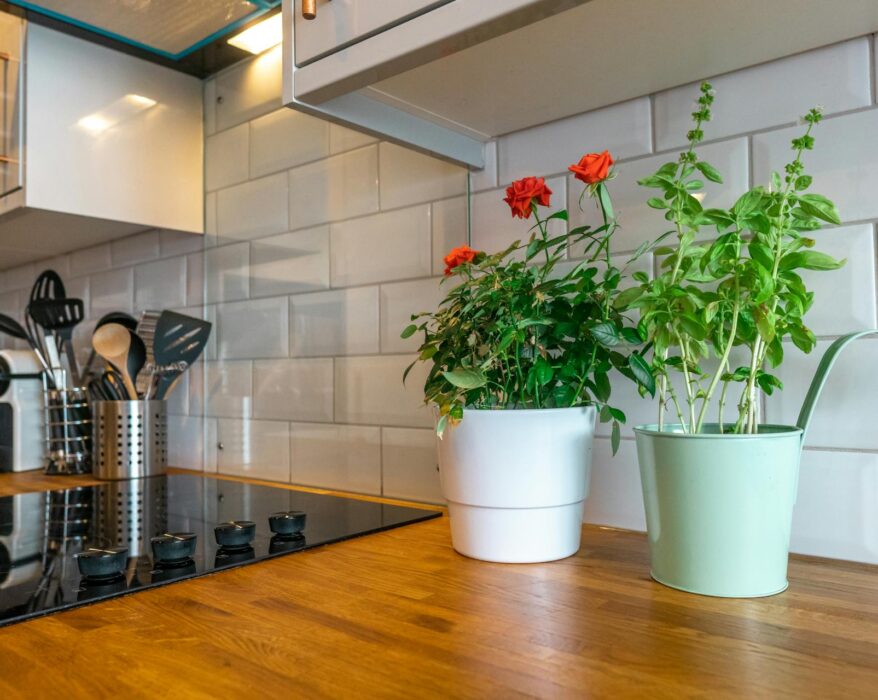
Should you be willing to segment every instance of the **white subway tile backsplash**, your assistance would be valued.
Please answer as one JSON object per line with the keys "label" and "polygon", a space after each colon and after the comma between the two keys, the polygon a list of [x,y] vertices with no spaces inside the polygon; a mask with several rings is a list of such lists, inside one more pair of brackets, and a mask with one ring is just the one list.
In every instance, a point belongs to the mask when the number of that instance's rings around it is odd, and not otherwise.
{"label": "white subway tile backsplash", "polygon": [[498,141],[499,184],[504,187],[514,180],[527,176],[565,173],[569,165],[578,162],[584,153],[608,150],[618,159],[634,157],[651,152],[650,104],[648,98],[644,97],[503,136]]}
{"label": "white subway tile backsplash", "polygon": [[[87,298],[96,279],[95,307],[119,306],[114,300],[180,292],[169,275],[145,275],[158,243],[162,259],[185,259],[185,301],[188,313],[210,317],[217,324],[203,363],[194,366],[170,409],[180,416],[174,430],[173,460],[194,467],[310,485],[428,501],[441,502],[431,410],[422,404],[427,365],[417,364],[404,388],[401,373],[415,358],[416,339],[398,338],[412,312],[435,309],[444,292],[436,287],[447,251],[467,242],[471,208],[473,248],[494,252],[528,235],[531,223],[513,219],[503,199],[509,181],[527,175],[544,176],[555,193],[548,213],[570,204],[572,225],[600,223],[595,212],[576,211],[581,186],[565,170],[585,152],[608,149],[619,162],[610,188],[621,225],[613,246],[620,267],[639,244],[667,230],[666,221],[644,203],[651,193],[635,183],[678,154],[649,155],[682,146],[697,84],[668,90],[646,97],[502,137],[486,146],[486,169],[470,173],[367,135],[280,108],[280,50],[275,49],[205,83],[205,120],[212,150],[203,240],[171,238],[171,231],[142,236],[144,252],[121,258],[125,242],[101,246],[61,258],[83,285],[67,287]],[[767,182],[770,168],[781,168],[800,128],[750,133],[791,123],[813,103],[822,103],[830,116],[815,129],[816,149],[804,157],[815,178],[814,189],[836,199],[846,222],[878,219],[878,207],[872,194],[878,184],[878,109],[856,112],[871,104],[867,37],[715,78],[718,96],[701,155],[720,169],[726,184],[708,188],[705,206],[728,206],[751,185]],[[878,341],[862,340],[840,357],[808,435],[808,444],[828,448],[805,450],[792,541],[794,551],[878,562],[872,518],[877,470],[867,397],[877,394],[870,374],[850,367],[872,367],[878,359]],[[817,296],[806,322],[822,337],[876,324],[875,229],[871,222],[816,232],[817,247],[849,262],[840,272],[803,274]],[[619,454],[610,458],[608,426],[598,425],[586,521],[641,530],[645,525],[632,425],[656,420],[656,402],[639,396],[632,382],[615,376],[612,402],[629,415]],[[806,357],[790,346],[781,376],[787,388],[767,401],[766,420],[793,423],[819,355]],[[0,289],[28,290],[38,270],[27,266],[17,274],[0,276]],[[139,266],[132,286],[107,275],[118,261]],[[653,258],[645,255],[630,268],[652,272]],[[86,340],[92,321],[78,327],[78,342]],[[735,390],[725,412],[730,419],[738,396]],[[231,145],[217,157],[223,133]],[[748,359],[736,350],[733,367]]]}
{"label": "white subway tile backsplash", "polygon": [[150,230],[120,239],[111,242],[111,259],[114,267],[125,266],[157,259],[159,255],[159,232],[155,230]]}
{"label": "white subway tile backsplash", "polygon": [[277,420],[327,422],[333,421],[333,359],[291,359],[255,361],[253,365],[253,417]]}
{"label": "white subway tile backsplash", "polygon": [[[820,49],[799,54],[710,79],[717,93],[712,120],[703,127],[707,138],[713,139],[795,122],[813,106],[820,105],[829,113],[849,110],[869,105],[871,101],[869,39],[862,37]],[[692,128],[691,113],[699,93],[699,82],[658,93],[655,97],[654,107],[657,150],[685,146],[687,131]]]}
{"label": "white subway tile backsplash", "polygon": [[288,108],[283,108],[272,113],[254,120],[251,126],[250,177],[257,177],[326,157],[329,153],[329,124],[325,121]]}
{"label": "white subway tile backsplash", "polygon": [[290,483],[290,463],[289,424],[284,422],[244,419],[220,419],[218,423],[217,440],[222,446],[217,453],[219,473]]}
{"label": "white subway tile backsplash", "polygon": [[222,240],[243,239],[250,239],[282,232],[288,229],[287,190],[287,177],[285,172],[250,181],[219,191],[217,201],[217,227],[218,235]]}
{"label": "white subway tile backsplash", "polygon": [[429,278],[422,280],[381,285],[381,308],[380,319],[381,353],[414,353],[423,340],[423,334],[418,333],[407,339],[401,339],[400,334],[411,322],[411,316],[416,313],[436,311],[440,303],[450,287],[440,287],[440,278]]}
{"label": "white subway tile backsplash", "polygon": [[844,267],[835,271],[799,271],[807,287],[815,293],[813,305],[804,318],[806,322],[816,335],[840,335],[853,330],[876,327],[875,241],[873,225],[869,224],[827,229],[810,234],[816,241],[815,249],[847,261]]}
{"label": "white subway tile backsplash", "polygon": [[384,356],[336,358],[335,363],[335,421],[343,423],[395,426],[402,427],[430,427],[433,423],[431,411],[423,402],[423,385],[429,370],[426,363],[418,363],[411,371],[404,386],[402,379],[403,373],[408,365],[416,359],[416,355],[388,355]]}
{"label": "white subway tile backsplash", "polygon": [[223,359],[252,359],[288,357],[288,301],[286,297],[258,299],[225,304],[218,306],[217,319],[219,328],[218,339],[218,356]]}
{"label": "white subway tile backsplash", "polygon": [[29,263],[17,267],[5,270],[2,276],[2,291],[8,291],[30,289],[37,276],[45,269],[42,265]]}
{"label": "white subway tile backsplash", "polygon": [[[171,230],[160,230],[159,234],[160,256],[164,258],[191,253],[200,252],[205,246],[206,237],[203,235]],[[213,194],[206,197],[205,214],[207,218],[211,202],[215,207],[215,201],[216,195]],[[215,211],[210,215],[211,216],[215,215]]]}
{"label": "white subway tile backsplash", "polygon": [[322,227],[278,235],[252,242],[250,256],[250,292],[252,297],[257,297],[297,293],[329,288],[329,226]]}
{"label": "white subway tile backsplash", "polygon": [[233,301],[245,299],[249,296],[249,285],[250,245],[245,242],[231,245],[208,249],[204,254],[205,293],[207,302],[211,303]]}
{"label": "white subway tile backsplash", "polygon": [[295,356],[321,356],[371,354],[379,352],[379,300],[378,287],[360,287],[292,296],[290,300],[290,355]]}
{"label": "white subway tile backsplash", "polygon": [[794,511],[791,550],[798,553],[846,559],[878,564],[878,454],[872,453],[805,449],[802,455],[797,499]]}
{"label": "white subway tile backsplash", "polygon": [[336,154],[355,149],[374,143],[379,139],[368,134],[333,123],[329,123],[329,133],[330,153]]}
{"label": "white subway tile backsplash", "polygon": [[641,531],[646,531],[646,526],[635,441],[623,440],[616,455],[612,455],[610,440],[605,438],[596,438],[593,443],[591,480],[585,505],[584,522]]}
{"label": "white subway tile backsplash", "polygon": [[[471,197],[471,211],[472,247],[490,253],[499,252],[517,240],[525,241],[529,238],[534,222],[532,218],[527,220],[513,218],[509,207],[503,200],[505,196],[505,188],[477,193]],[[540,217],[545,218],[548,214],[567,207],[566,185],[564,176],[546,179],[546,184],[552,191],[551,206],[540,209]],[[549,232],[557,236],[564,231],[565,222],[553,219],[549,224]]]}
{"label": "white subway tile backsplash", "polygon": [[187,305],[187,266],[185,257],[174,257],[140,265],[134,267],[134,307],[137,312],[149,309],[163,309],[171,307],[181,307]]}
{"label": "white subway tile backsplash", "polygon": [[[673,227],[664,218],[664,212],[649,207],[646,203],[648,198],[656,195],[656,191],[637,185],[638,180],[651,175],[666,162],[676,162],[679,153],[671,153],[624,162],[615,166],[616,177],[607,184],[620,227],[614,235],[613,248],[618,251],[633,251],[644,241],[653,239]],[[749,169],[747,140],[742,138],[703,146],[696,149],[699,157],[717,168],[723,176],[722,185],[705,181],[703,205],[707,207],[729,207],[749,188]],[[570,175],[569,180],[571,191],[570,226],[574,227],[587,224],[596,227],[602,224],[599,210],[590,198],[583,199],[583,210],[577,204],[584,185]],[[715,230],[705,228],[702,233],[706,239],[715,234]]]}
{"label": "white subway tile backsplash", "polygon": [[250,145],[250,126],[247,122],[240,125],[217,133],[205,139],[205,186],[208,191],[216,190],[246,181],[249,175],[248,168]]}
{"label": "white subway tile backsplash", "polygon": [[466,192],[467,172],[464,168],[420,153],[398,145],[384,142],[379,145],[380,198],[381,208],[386,210],[463,194]]}
{"label": "white subway tile backsplash", "polygon": [[[874,195],[878,185],[878,110],[874,109],[825,119],[812,130],[815,141],[814,150],[806,152],[803,157],[806,172],[813,176],[813,183],[809,191],[829,197],[837,205],[842,221],[856,221],[878,217],[878,199]],[[771,170],[783,171],[784,164],[792,159],[790,140],[804,132],[803,125],[755,135],[752,140],[754,178],[757,183],[768,182]]]}
{"label": "white subway tile backsplash", "polygon": [[[878,431],[874,430],[875,400],[878,395],[878,373],[870,370],[878,365],[878,340],[867,337],[848,346],[838,358],[823,389],[821,397],[812,415],[805,442],[807,447],[824,447],[842,449],[867,449],[878,450]],[[784,388],[766,399],[766,422],[794,425],[820,358],[829,346],[831,341],[818,341],[816,348],[807,356],[790,344],[785,344],[785,358],[781,367],[773,371],[783,382]]]}
{"label": "white subway tile backsplash", "polygon": [[[248,361],[206,361],[204,365],[203,377],[199,378],[199,372],[193,372],[190,382],[189,413],[193,415],[205,415],[215,417],[251,417],[253,413],[252,363]],[[198,386],[202,378],[204,386]]]}
{"label": "white subway tile backsplash", "polygon": [[204,253],[200,252],[186,256],[186,304],[192,306],[204,304],[205,277],[204,266]]}
{"label": "white subway tile backsplash", "polygon": [[91,275],[90,280],[90,315],[96,317],[111,311],[119,311],[132,312],[134,299],[133,286],[133,268],[116,269]]}
{"label": "white subway tile backsplash", "polygon": [[205,446],[207,437],[205,433],[205,420],[201,417],[177,416],[168,421],[168,463],[173,467],[203,471],[205,467]]}
{"label": "white subway tile backsplash", "polygon": [[421,205],[409,208],[331,225],[331,282],[333,287],[339,287],[426,276],[431,273],[431,236],[430,205]]}
{"label": "white subway tile backsplash", "polygon": [[445,268],[444,257],[454,248],[467,244],[468,240],[468,203],[466,197],[458,197],[432,203],[432,238],[433,274],[443,274]]}
{"label": "white subway tile backsplash", "polygon": [[[195,372],[201,371],[201,365],[197,365],[182,374],[167,396],[167,411],[168,415],[174,417],[187,416],[189,412],[189,396],[190,392],[189,385],[191,375]],[[169,422],[173,422],[173,417]]]}
{"label": "white subway tile backsplash", "polygon": [[379,206],[378,183],[378,155],[377,146],[371,146],[352,151],[299,167],[289,171],[289,229],[298,229],[322,223],[346,219],[378,211]]}
{"label": "white subway tile backsplash", "polygon": [[379,495],[381,494],[381,448],[380,429],[376,427],[345,425],[325,425],[302,423],[291,423],[290,430],[291,483]]}
{"label": "white subway tile backsplash", "polygon": [[429,429],[382,428],[383,495],[387,497],[435,503],[444,502],[441,490],[438,465],[435,430]]}
{"label": "white subway tile backsplash", "polygon": [[[112,265],[110,247],[109,243],[102,244],[71,252],[69,260],[70,275],[74,277],[92,273],[111,269]],[[31,276],[35,278],[35,273]]]}

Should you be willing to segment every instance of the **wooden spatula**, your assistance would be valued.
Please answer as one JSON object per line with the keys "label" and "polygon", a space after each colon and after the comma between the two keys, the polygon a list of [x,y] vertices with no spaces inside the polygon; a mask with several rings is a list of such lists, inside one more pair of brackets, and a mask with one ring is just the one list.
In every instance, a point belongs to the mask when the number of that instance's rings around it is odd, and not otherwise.
{"label": "wooden spatula", "polygon": [[97,329],[93,336],[92,342],[97,353],[105,360],[112,365],[121,376],[129,397],[133,400],[137,399],[136,389],[128,371],[128,357],[131,345],[131,332],[126,327],[116,323],[109,323]]}

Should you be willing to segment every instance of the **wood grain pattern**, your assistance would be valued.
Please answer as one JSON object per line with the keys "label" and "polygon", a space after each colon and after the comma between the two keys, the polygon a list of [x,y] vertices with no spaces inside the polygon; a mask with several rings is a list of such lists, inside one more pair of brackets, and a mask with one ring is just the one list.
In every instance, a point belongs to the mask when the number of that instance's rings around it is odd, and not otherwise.
{"label": "wood grain pattern", "polygon": [[[152,697],[199,698],[303,696],[307,698],[556,697],[870,697],[878,686],[878,567],[801,557],[791,559],[789,591],[767,599],[734,600],[699,597],[666,588],[649,580],[646,539],[642,534],[587,526],[578,556],[545,565],[499,565],[468,560],[452,551],[446,517],[157,589],[0,629],[0,698]],[[25,475],[1,475],[0,494],[58,486],[59,479]]]}

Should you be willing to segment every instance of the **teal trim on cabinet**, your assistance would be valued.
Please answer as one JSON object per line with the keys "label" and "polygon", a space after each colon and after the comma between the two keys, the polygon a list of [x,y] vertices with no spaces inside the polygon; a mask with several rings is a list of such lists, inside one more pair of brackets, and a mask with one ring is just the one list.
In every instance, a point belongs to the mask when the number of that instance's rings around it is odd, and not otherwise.
{"label": "teal trim on cabinet", "polygon": [[178,53],[171,53],[76,19],[67,15],[41,7],[38,3],[25,0],[8,0],[12,4],[74,26],[155,54],[171,60],[178,60],[265,14],[279,5],[281,0],[248,0],[258,9],[213,33]]}

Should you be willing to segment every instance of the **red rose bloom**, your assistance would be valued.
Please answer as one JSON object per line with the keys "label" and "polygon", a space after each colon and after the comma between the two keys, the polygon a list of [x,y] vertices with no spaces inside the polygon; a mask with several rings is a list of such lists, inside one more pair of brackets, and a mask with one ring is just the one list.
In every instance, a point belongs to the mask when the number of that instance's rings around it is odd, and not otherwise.
{"label": "red rose bloom", "polygon": [[569,171],[573,172],[576,178],[590,185],[596,184],[604,180],[608,177],[610,167],[615,163],[608,150],[601,153],[593,153],[585,154],[577,164],[569,166]]}
{"label": "red rose bloom", "polygon": [[444,257],[444,262],[446,266],[444,273],[447,276],[451,275],[453,270],[462,263],[471,263],[480,252],[469,248],[471,247],[465,245],[453,249],[449,254]]}
{"label": "red rose bloom", "polygon": [[504,200],[510,207],[513,217],[525,219],[530,217],[535,202],[541,206],[549,206],[552,192],[546,185],[543,177],[526,177],[511,184],[506,190],[506,196]]}

